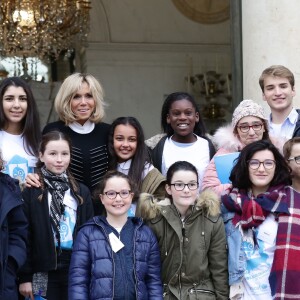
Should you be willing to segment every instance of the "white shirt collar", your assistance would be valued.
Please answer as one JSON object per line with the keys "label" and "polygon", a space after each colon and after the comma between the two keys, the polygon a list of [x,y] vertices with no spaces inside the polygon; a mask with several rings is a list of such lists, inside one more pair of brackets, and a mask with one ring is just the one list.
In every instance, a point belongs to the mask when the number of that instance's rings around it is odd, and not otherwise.
{"label": "white shirt collar", "polygon": [[[283,123],[287,121],[286,120],[289,120],[290,123],[294,125],[295,125],[297,121],[299,116],[295,108],[293,108],[290,113],[285,120]],[[270,114],[269,117],[269,124],[271,125],[273,124],[272,119],[272,114]]]}
{"label": "white shirt collar", "polygon": [[119,170],[123,173],[122,171],[127,170],[129,170],[131,165],[132,159],[130,159],[126,161],[121,163],[118,163],[118,170]]}
{"label": "white shirt collar", "polygon": [[82,125],[77,122],[70,123],[68,126],[74,131],[80,134],[87,134],[93,131],[95,127],[95,123],[94,123],[89,120],[88,120]]}

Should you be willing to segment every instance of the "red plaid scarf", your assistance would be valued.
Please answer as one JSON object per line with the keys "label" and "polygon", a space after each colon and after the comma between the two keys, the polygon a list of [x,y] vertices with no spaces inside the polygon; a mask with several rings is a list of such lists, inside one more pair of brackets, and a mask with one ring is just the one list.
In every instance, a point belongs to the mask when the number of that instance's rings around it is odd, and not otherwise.
{"label": "red plaid scarf", "polygon": [[234,225],[241,225],[242,229],[247,229],[257,227],[265,220],[269,213],[282,214],[289,214],[288,207],[286,203],[281,201],[285,194],[283,190],[283,186],[277,186],[275,187],[270,187],[267,192],[261,194],[256,197],[249,197],[246,191],[235,188],[232,189],[229,194],[222,196],[222,202],[228,211],[234,212],[235,215],[232,221]]}
{"label": "red plaid scarf", "polygon": [[300,193],[295,191],[290,187],[286,187],[286,201],[291,214],[289,216],[285,215],[280,215],[279,217],[276,244],[276,248],[270,276],[269,278],[273,299],[279,300],[284,299],[300,299],[300,286],[299,282],[300,274],[300,202]]}

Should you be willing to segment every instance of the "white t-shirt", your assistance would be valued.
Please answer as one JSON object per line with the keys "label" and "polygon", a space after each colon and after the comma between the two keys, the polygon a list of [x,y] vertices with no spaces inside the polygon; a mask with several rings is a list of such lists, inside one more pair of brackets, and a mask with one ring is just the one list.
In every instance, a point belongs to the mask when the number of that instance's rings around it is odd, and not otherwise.
{"label": "white t-shirt", "polygon": [[1,130],[0,133],[0,147],[2,155],[2,159],[4,160],[4,165],[5,169],[2,171],[7,174],[8,174],[12,177],[18,179],[22,182],[25,182],[25,179],[28,173],[33,173],[36,165],[37,159],[36,157],[27,153],[24,148],[24,140],[22,135],[13,135]]}
{"label": "white t-shirt", "polygon": [[[63,204],[65,208],[64,214],[61,216],[60,225],[60,236],[61,248],[70,250],[73,246],[73,232],[75,227],[77,214],[77,209],[78,205],[76,200],[71,196],[70,189],[68,189],[65,193],[63,201]],[[48,199],[49,215],[50,213],[50,206],[52,199],[50,192],[48,192]],[[58,246],[55,235],[54,231],[53,231],[55,243],[57,247]]]}
{"label": "white t-shirt", "polygon": [[180,143],[173,141],[171,137],[166,139],[164,146],[162,160],[162,166],[161,170],[163,175],[166,176],[168,169],[171,165],[177,161],[187,161],[194,165],[198,172],[199,182],[199,186],[202,187],[202,181],[204,173],[208,165],[210,160],[209,145],[207,140],[197,136],[197,141],[193,143]]}
{"label": "white t-shirt", "polygon": [[247,258],[247,264],[243,282],[244,288],[244,296],[240,299],[247,300],[270,300],[272,299],[269,281],[269,277],[273,261],[276,244],[276,240],[278,224],[275,220],[274,215],[270,214],[262,224],[254,231],[258,242],[258,248],[253,246],[252,232],[249,233],[251,237],[247,241],[247,234],[244,235],[242,246]]}
{"label": "white t-shirt", "polygon": [[[118,163],[117,167],[117,171],[118,171],[126,175],[128,175],[132,160],[133,159],[130,159],[126,161],[121,163]],[[142,175],[142,179],[144,179],[151,170],[155,168],[154,167],[152,164],[148,163],[146,164],[145,165],[144,170]],[[131,217],[135,217],[136,205],[135,203],[132,203],[129,210],[128,211],[128,216]]]}

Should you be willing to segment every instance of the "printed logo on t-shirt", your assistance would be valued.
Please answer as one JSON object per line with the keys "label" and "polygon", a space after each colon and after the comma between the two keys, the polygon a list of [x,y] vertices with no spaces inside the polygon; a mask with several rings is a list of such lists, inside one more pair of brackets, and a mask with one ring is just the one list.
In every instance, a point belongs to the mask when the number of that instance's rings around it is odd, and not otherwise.
{"label": "printed logo on t-shirt", "polygon": [[28,160],[18,155],[14,155],[7,163],[6,161],[4,172],[5,173],[16,179],[21,180],[19,181],[24,182],[26,177],[29,172],[33,172],[33,168],[29,167]]}

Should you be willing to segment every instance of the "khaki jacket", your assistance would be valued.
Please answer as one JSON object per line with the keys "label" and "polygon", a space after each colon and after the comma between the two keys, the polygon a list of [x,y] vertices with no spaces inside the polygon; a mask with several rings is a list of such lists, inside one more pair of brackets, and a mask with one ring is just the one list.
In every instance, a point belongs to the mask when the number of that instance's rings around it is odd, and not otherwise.
{"label": "khaki jacket", "polygon": [[150,195],[146,194],[141,195],[139,203],[139,214],[144,218],[147,225],[151,227],[157,237],[161,251],[162,271],[162,279],[164,286],[164,297],[169,300],[174,299],[184,300],[191,299],[228,299],[229,294],[227,260],[227,249],[225,231],[222,218],[220,216],[220,203],[218,197],[211,191],[202,192],[195,205],[190,207],[187,217],[182,221],[176,208],[168,199],[158,202]]}

